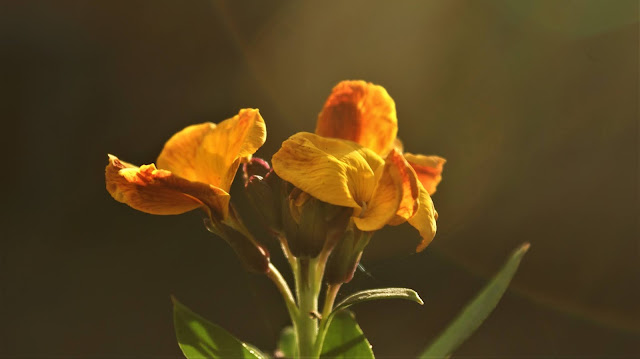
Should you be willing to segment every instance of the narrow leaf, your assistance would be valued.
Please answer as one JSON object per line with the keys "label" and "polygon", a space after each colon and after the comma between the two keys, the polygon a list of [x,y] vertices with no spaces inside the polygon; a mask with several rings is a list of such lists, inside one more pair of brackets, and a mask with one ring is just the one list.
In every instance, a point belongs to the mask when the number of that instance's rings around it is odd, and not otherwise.
{"label": "narrow leaf", "polygon": [[364,290],[350,295],[338,304],[335,306],[334,313],[355,304],[368,301],[382,299],[403,299],[413,301],[423,306],[424,302],[414,290],[406,288],[380,288],[378,289]]}
{"label": "narrow leaf", "polygon": [[232,358],[255,359],[266,359],[267,357],[252,346],[242,342],[222,328],[208,321],[192,311],[172,297],[174,311],[173,311],[175,331],[179,345],[185,357],[191,359],[200,358]]}
{"label": "narrow leaf", "polygon": [[277,348],[281,357],[290,358],[297,358],[297,350],[296,335],[292,326],[286,326],[282,331],[279,338]]}
{"label": "narrow leaf", "polygon": [[322,349],[321,358],[344,359],[351,358],[366,359],[373,359],[374,357],[371,346],[358,325],[352,312],[344,310],[335,313],[335,314],[327,332]]}
{"label": "narrow leaf", "polygon": [[481,324],[488,316],[496,306],[506,290],[520,263],[522,258],[529,248],[529,243],[525,243],[514,252],[499,272],[467,306],[463,310],[457,317],[435,340],[421,355],[419,359],[436,358],[446,358],[464,342]]}

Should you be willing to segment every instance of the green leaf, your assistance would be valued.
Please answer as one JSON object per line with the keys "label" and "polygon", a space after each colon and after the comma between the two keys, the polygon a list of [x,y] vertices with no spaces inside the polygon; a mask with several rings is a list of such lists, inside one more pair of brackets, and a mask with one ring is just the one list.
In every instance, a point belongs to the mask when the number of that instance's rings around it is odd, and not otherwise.
{"label": "green leaf", "polygon": [[529,243],[525,243],[514,252],[500,271],[483,289],[463,310],[457,317],[435,341],[421,354],[420,359],[434,358],[446,358],[464,342],[481,324],[485,320],[495,307],[506,290],[520,263],[522,258],[529,248]]}
{"label": "green leaf", "polygon": [[190,359],[201,358],[224,358],[264,359],[269,358],[252,346],[242,342],[222,328],[208,321],[195,313],[172,297],[174,312],[173,310],[175,330],[179,346],[185,356]]}
{"label": "green leaf", "polygon": [[371,346],[358,325],[352,312],[344,310],[335,313],[326,335],[322,349],[321,358],[330,358],[341,359],[354,358],[363,359],[374,358]]}
{"label": "green leaf", "polygon": [[293,358],[297,357],[297,353],[296,336],[293,327],[287,326],[281,332],[277,347],[281,354],[286,358]]}
{"label": "green leaf", "polygon": [[416,302],[422,306],[424,303],[418,294],[418,293],[411,289],[405,288],[381,288],[377,289],[365,290],[350,295],[338,304],[335,306],[334,312],[344,309],[352,305],[363,302],[380,299],[404,299]]}

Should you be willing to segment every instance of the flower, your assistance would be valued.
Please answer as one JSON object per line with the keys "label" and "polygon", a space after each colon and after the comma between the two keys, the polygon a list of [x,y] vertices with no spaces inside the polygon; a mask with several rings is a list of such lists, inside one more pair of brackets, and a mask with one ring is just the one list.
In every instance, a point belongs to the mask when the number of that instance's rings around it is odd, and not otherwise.
{"label": "flower", "polygon": [[402,199],[402,186],[396,172],[391,170],[394,165],[387,163],[373,151],[354,142],[328,138],[305,132],[295,134],[283,143],[281,148],[272,158],[274,170],[280,177],[320,200],[338,206],[350,207],[354,209],[352,217],[358,228],[364,231],[375,231],[385,225],[396,213]]}
{"label": "flower", "polygon": [[334,87],[318,118],[315,134],[298,132],[283,143],[282,147],[273,157],[273,168],[280,177],[322,201],[354,209],[352,220],[360,231],[374,231],[386,225],[397,225],[407,221],[418,230],[422,239],[416,251],[422,251],[431,241],[435,235],[437,214],[430,196],[440,181],[444,158],[403,153],[402,144],[397,138],[397,119],[394,101],[383,87],[362,81],[343,81]]}
{"label": "flower", "polygon": [[148,213],[161,215],[180,214],[199,208],[203,209],[207,215],[205,222],[206,228],[224,239],[231,246],[247,269],[254,272],[266,273],[270,271],[269,251],[258,243],[242,223],[229,203],[230,199],[229,191],[233,180],[240,164],[248,161],[257,150],[266,140],[266,128],[263,120],[257,109],[242,109],[237,115],[218,124],[206,123],[189,126],[172,136],[166,143],[157,160],[159,169],[153,164],[138,167],[120,160],[113,155],[109,155],[109,163],[105,169],[106,187],[113,198],[135,209]]}
{"label": "flower", "polygon": [[109,154],[109,163],[106,168],[106,188],[113,198],[143,212],[161,215],[180,214],[201,207],[213,221],[225,221],[229,214],[229,190],[240,163],[247,161],[266,140],[266,128],[263,120],[257,109],[243,109],[235,116],[222,122],[217,125],[209,122],[189,126],[172,136],[166,143],[157,160],[158,168],[153,164],[137,167],[120,160],[115,156]]}

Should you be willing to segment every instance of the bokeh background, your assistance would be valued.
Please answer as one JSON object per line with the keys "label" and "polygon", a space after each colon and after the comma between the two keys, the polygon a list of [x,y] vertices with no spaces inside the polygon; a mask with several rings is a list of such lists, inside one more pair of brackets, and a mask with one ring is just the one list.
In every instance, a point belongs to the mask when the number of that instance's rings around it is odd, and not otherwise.
{"label": "bokeh background", "polygon": [[[291,133],[314,130],[315,119],[333,85],[344,79],[363,79],[384,85],[397,103],[400,135],[408,151],[447,157],[443,181],[433,199],[440,214],[438,235],[426,252],[413,254],[418,235],[407,225],[377,232],[363,260],[367,273],[359,272],[342,294],[379,286],[405,286],[417,289],[427,303],[422,307],[406,302],[364,303],[354,310],[378,357],[410,357],[420,352],[499,267],[511,251],[526,240],[532,245],[508,293],[484,325],[461,347],[454,357],[532,358],[634,358],[640,355],[640,262],[638,214],[638,1],[593,1],[331,1],[323,2],[203,1],[2,1],[0,7],[2,160],[2,233],[0,253],[0,357],[67,358],[180,357],[172,326],[170,295],[245,340],[271,351],[288,317],[278,293],[265,277],[245,273],[227,245],[204,230],[199,213],[166,217],[143,214],[112,200],[104,188],[103,169],[109,152],[137,165],[153,162],[168,137],[187,125],[204,121],[219,122],[246,106],[259,108],[268,125],[268,141],[257,155],[268,158]],[[232,192],[242,202],[241,186]]]}

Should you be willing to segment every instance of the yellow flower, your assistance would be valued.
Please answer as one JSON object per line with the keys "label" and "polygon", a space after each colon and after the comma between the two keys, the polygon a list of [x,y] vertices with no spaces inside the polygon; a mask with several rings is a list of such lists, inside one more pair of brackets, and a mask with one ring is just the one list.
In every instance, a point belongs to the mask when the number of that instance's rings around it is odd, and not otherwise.
{"label": "yellow flower", "polygon": [[165,145],[157,160],[158,168],[153,164],[136,167],[109,154],[109,163],[106,167],[106,188],[113,198],[143,212],[161,215],[180,214],[201,207],[213,221],[225,221],[229,214],[229,190],[240,163],[247,161],[266,140],[266,128],[263,120],[257,109],[243,109],[237,115],[218,124],[204,123],[187,127],[170,138]]}
{"label": "yellow flower", "polygon": [[282,144],[282,148],[272,157],[273,169],[280,177],[320,200],[335,205],[354,208],[353,221],[361,231],[375,231],[385,225],[396,213],[402,198],[402,187],[398,178],[399,174],[392,170],[392,166],[370,149],[353,142],[329,138],[302,132],[292,136]]}
{"label": "yellow flower", "polygon": [[407,221],[419,231],[422,241],[416,251],[426,248],[435,235],[437,214],[430,196],[441,179],[442,167],[446,160],[436,156],[402,154],[402,144],[397,138],[397,119],[394,101],[383,87],[361,81],[343,81],[334,87],[318,118],[315,134],[299,133],[284,142],[281,149],[273,156],[273,168],[279,176],[320,200],[333,204],[354,208],[353,221],[361,231],[377,230],[387,224],[396,225]]}

